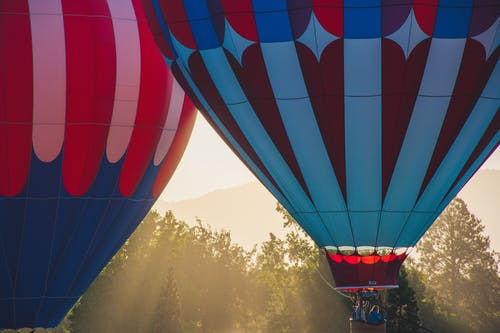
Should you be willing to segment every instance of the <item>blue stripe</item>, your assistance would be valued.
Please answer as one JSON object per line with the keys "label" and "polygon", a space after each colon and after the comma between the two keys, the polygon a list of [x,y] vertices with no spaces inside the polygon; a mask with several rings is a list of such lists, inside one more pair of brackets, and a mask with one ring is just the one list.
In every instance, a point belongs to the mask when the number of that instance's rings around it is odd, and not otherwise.
{"label": "blue stripe", "polygon": [[415,235],[422,233],[422,230],[427,230],[432,223],[436,217],[434,213],[421,213],[414,212],[410,216],[395,246],[396,247],[413,247],[419,239],[415,239]]}
{"label": "blue stripe", "polygon": [[[16,327],[15,319],[14,314],[14,305],[12,300],[0,300],[0,306],[1,322],[2,328],[12,327]],[[34,327],[36,326],[31,326]]]}
{"label": "blue stripe", "polygon": [[20,299],[16,298],[14,301],[15,311],[15,315],[14,315],[17,328],[22,327],[33,327],[36,319],[36,313],[39,307],[41,299]]}
{"label": "blue stripe", "polygon": [[382,27],[381,19],[382,15],[381,4],[381,0],[344,0],[344,38],[348,39],[351,38],[355,39],[359,38],[363,39],[370,38],[379,38],[381,35],[381,25]]}
{"label": "blue stripe", "polygon": [[206,1],[192,0],[183,0],[186,15],[192,31],[192,34],[196,42],[198,49],[202,50],[207,49],[215,48],[221,45],[210,16],[210,13]]}
{"label": "blue stripe", "polygon": [[[75,298],[63,299],[43,299],[35,323],[32,327],[56,327],[63,319],[76,302],[79,297],[73,297]],[[49,318],[48,322],[46,318]]]}
{"label": "blue stripe", "polygon": [[[28,184],[27,190],[14,198],[0,198],[0,219],[5,222],[0,224],[0,233],[2,244],[9,252],[0,257],[0,264],[3,271],[0,288],[0,297],[13,297],[10,268],[14,275],[18,269],[15,294],[16,298],[25,297],[34,298],[29,300],[13,300],[20,308],[16,309],[17,325],[33,327],[56,325],[63,317],[123,242],[128,235],[124,235],[110,214],[120,212],[120,222],[127,221],[126,231],[131,232],[152,204],[153,199],[125,198],[120,195],[117,187],[122,161],[111,165],[104,160],[94,181],[101,182],[103,177],[109,177],[101,184],[94,184],[84,197],[73,197],[60,186],[61,170],[61,158],[50,163],[42,163],[35,157],[31,160],[30,177],[33,181]],[[144,176],[136,194],[150,195],[151,187],[158,168],[150,167]],[[100,249],[114,239],[121,239],[121,243],[114,243],[112,250],[94,253],[91,249]],[[72,284],[78,294],[72,298],[58,300],[54,297],[66,297]],[[142,215],[138,217],[132,213],[138,206]],[[6,320],[0,315],[0,325],[6,325]],[[48,184],[48,192],[43,193],[43,185]],[[35,273],[40,278],[32,280]],[[106,235],[96,234],[101,231]],[[4,262],[9,257],[9,263]]]}
{"label": "blue stripe", "polygon": [[[22,239],[22,229],[25,219],[25,209],[27,200],[23,198],[10,198],[0,197],[0,236],[2,248],[1,256],[5,254],[5,262],[7,266],[7,270],[2,272],[15,286],[15,279],[18,266],[18,260],[20,247],[20,243]],[[0,285],[0,295],[14,295],[13,285],[9,284],[10,285]]]}
{"label": "blue stripe", "polygon": [[375,246],[377,242],[377,232],[381,213],[379,211],[375,212],[354,212],[350,211],[349,215],[353,231],[354,237],[355,246]]}
{"label": "blue stripe", "polygon": [[257,13],[273,11],[284,11],[286,12],[288,7],[287,4],[287,0],[275,0],[271,1],[267,0],[252,0],[252,5],[253,11]]}
{"label": "blue stripe", "polygon": [[[381,83],[382,79],[381,68],[381,39],[363,40],[351,40],[345,39],[344,44],[345,117],[345,137],[347,204],[351,211],[373,211],[381,209],[382,167],[382,116]],[[364,229],[362,219],[355,220],[362,224],[352,227],[356,230]],[[377,226],[370,226],[368,232],[376,234]]]}
{"label": "blue stripe", "polygon": [[346,211],[344,199],[341,191],[319,129],[303,78],[301,69],[293,41],[284,43],[262,44],[262,52],[272,88],[275,94],[277,105],[291,145],[307,186],[317,210],[322,211]]}
{"label": "blue stripe", "polygon": [[438,9],[434,29],[433,36],[437,38],[466,38],[468,35],[472,13],[473,0],[441,0]]}
{"label": "blue stripe", "polygon": [[[412,211],[433,153],[448,107],[459,68],[465,40],[434,40],[432,42],[420,89],[411,118],[384,202],[384,211]],[[457,47],[452,45],[462,45],[461,49]]]}
{"label": "blue stripe", "polygon": [[340,213],[320,213],[322,220],[329,231],[333,238],[334,242],[333,244],[327,244],[325,245],[344,246],[356,246],[353,237],[353,231],[352,233],[349,217],[347,212],[342,212]]}
{"label": "blue stripe", "polygon": [[257,30],[260,43],[289,41],[293,39],[287,7],[287,0],[275,0],[271,1],[265,0],[253,0],[252,3]]}
{"label": "blue stripe", "polygon": [[325,232],[324,223],[320,215],[316,212],[311,212],[307,213],[296,213],[292,216],[300,223],[300,225],[314,241],[319,247],[323,247],[329,245],[337,245],[337,243],[331,238],[329,233]]}
{"label": "blue stripe", "polygon": [[122,211],[120,215],[115,221],[112,228],[107,234],[105,238],[106,242],[101,243],[95,257],[90,249],[83,258],[77,275],[75,275],[67,291],[67,295],[81,295],[89,284],[96,278],[99,273],[106,265],[113,256],[130,236],[137,226],[142,220],[149,210],[154,200],[141,202],[127,202],[127,211]]}
{"label": "blue stripe", "polygon": [[405,223],[409,217],[410,213],[398,212],[391,212],[383,211],[381,214],[379,230],[377,241],[377,246],[386,246],[393,247],[397,241],[398,237],[402,230]]}
{"label": "blue stripe", "polygon": [[[23,233],[19,257],[15,297],[30,297],[34,295],[42,295],[45,288],[45,280],[49,266],[49,260],[51,252],[51,242],[53,235],[55,216],[58,204],[57,200],[49,199],[44,200],[28,200],[26,208],[26,218],[23,227]],[[34,271],[39,278],[33,279]]]}

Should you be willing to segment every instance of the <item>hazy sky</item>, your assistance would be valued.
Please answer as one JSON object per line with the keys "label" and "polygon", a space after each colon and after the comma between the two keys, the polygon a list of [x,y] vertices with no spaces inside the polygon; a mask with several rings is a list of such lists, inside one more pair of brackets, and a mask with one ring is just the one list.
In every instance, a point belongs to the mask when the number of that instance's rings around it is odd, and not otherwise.
{"label": "hazy sky", "polygon": [[[256,180],[252,173],[245,167],[220,138],[200,114],[198,114],[195,126],[189,143],[182,159],[174,175],[161,196],[166,200],[171,201],[177,201],[196,197],[217,189],[232,187]],[[483,166],[483,168],[496,169],[500,169],[500,148],[496,151]]]}

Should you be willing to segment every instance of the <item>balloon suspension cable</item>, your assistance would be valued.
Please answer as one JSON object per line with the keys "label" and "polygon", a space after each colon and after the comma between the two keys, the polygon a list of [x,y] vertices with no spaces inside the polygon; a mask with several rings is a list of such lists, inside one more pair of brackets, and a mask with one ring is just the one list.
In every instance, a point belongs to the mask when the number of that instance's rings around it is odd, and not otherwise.
{"label": "balloon suspension cable", "polygon": [[[347,292],[343,292],[336,289],[321,272],[319,269],[319,266],[313,266],[321,279],[325,284],[327,286],[338,294],[350,300],[354,304],[360,300],[362,300],[371,304],[378,305],[386,313],[388,313],[388,309],[381,300],[381,296],[378,290],[367,291]],[[397,314],[398,318],[406,321],[427,332],[432,333],[436,333],[428,328],[421,325],[415,324],[410,322],[400,314]],[[297,234],[301,234],[297,223],[292,223],[294,229]],[[407,312],[413,315],[418,316],[418,314],[408,311]]]}
{"label": "balloon suspension cable", "polygon": [[[314,266],[315,269],[322,281],[332,290],[343,297],[348,298],[352,302],[354,303],[355,301],[352,296],[345,294],[335,288],[324,276],[319,269],[319,267],[318,266]],[[295,230],[296,234],[300,234],[298,223],[293,223],[291,224]]]}
{"label": "balloon suspension cable", "polygon": [[[319,266],[315,266],[315,269],[318,274],[320,277],[328,287],[343,297],[347,298],[353,302],[355,301],[353,297],[338,290],[330,283],[328,281],[321,272],[318,267]],[[320,257],[322,257],[321,255]]]}

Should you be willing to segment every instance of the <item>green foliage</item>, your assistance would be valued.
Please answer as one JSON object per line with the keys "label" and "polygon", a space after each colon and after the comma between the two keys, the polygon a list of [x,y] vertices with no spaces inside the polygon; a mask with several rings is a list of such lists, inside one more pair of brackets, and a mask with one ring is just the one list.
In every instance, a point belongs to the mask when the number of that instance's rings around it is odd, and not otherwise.
{"label": "green foliage", "polygon": [[[267,241],[249,252],[233,243],[229,232],[213,230],[200,222],[193,227],[176,219],[170,211],[161,216],[154,212],[148,214],[141,225],[106,267],[67,318],[65,324],[73,332],[107,332],[244,333],[290,333],[347,332],[351,306],[350,302],[333,290],[331,274],[324,256],[287,212],[279,204],[277,209],[283,216],[284,225],[289,231],[283,240],[270,233]],[[483,228],[479,220],[469,213],[462,200],[454,200],[418,245],[418,257],[414,260],[409,259],[400,273],[400,288],[387,293],[385,300],[388,320],[388,332],[453,332],[496,332],[500,324],[500,285],[497,254],[489,250],[489,239],[482,234]]]}
{"label": "green foliage", "polygon": [[152,211],[146,218],[81,299],[70,315],[71,332],[171,332],[208,333],[241,332],[284,333],[345,331],[350,306],[318,277],[319,269],[328,277],[318,251],[302,234],[291,231],[283,241],[273,235],[257,249],[248,251],[232,243],[229,232],[213,230],[199,221],[197,225],[190,227],[184,222],[177,220],[170,211],[163,217]]}
{"label": "green foliage", "polygon": [[500,278],[498,272],[498,253],[491,250],[489,238],[483,234],[484,228],[479,219],[469,212],[465,203],[460,199],[455,199],[449,205],[421,240],[417,247],[418,257],[417,263],[413,265],[415,269],[413,281],[424,281],[416,290],[421,298],[419,302],[422,310],[422,317],[424,325],[437,332],[497,332],[500,325]]}
{"label": "green foliage", "polygon": [[409,286],[408,276],[405,267],[402,267],[399,274],[399,288],[388,291],[386,296],[387,326],[387,333],[419,333],[421,325],[419,315],[419,310],[414,289]]}

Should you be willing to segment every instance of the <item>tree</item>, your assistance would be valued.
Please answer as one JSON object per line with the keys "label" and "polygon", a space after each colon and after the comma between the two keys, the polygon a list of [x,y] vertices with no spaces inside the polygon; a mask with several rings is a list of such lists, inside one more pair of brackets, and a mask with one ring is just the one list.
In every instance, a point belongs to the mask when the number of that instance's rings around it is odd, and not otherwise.
{"label": "tree", "polygon": [[469,212],[463,200],[455,199],[449,205],[428,231],[417,246],[418,257],[418,267],[426,279],[426,299],[435,299],[438,307],[436,311],[441,312],[452,321],[457,321],[466,331],[483,332],[496,332],[500,324],[500,278],[498,272],[498,254],[490,249],[489,237],[483,234],[484,228],[479,219]]}
{"label": "tree", "polygon": [[399,277],[399,288],[393,289],[388,291],[386,296],[387,326],[387,333],[416,333],[420,332],[421,323],[419,316],[419,312],[416,295],[414,289],[409,286],[408,276],[404,266],[400,268]]}
{"label": "tree", "polygon": [[181,326],[180,309],[179,298],[176,283],[174,278],[173,269],[171,267],[162,278],[158,294],[159,294],[154,311],[153,319],[151,322],[151,332],[177,333],[181,331]]}

